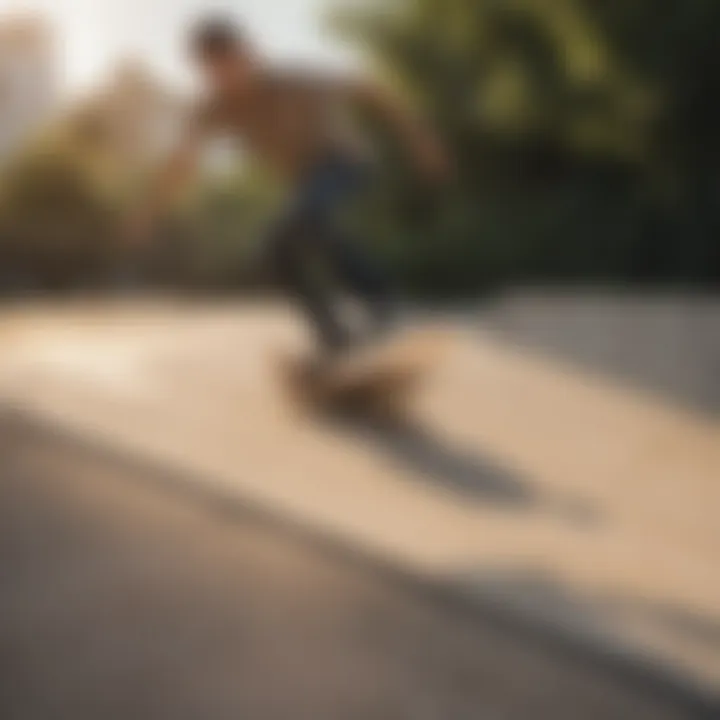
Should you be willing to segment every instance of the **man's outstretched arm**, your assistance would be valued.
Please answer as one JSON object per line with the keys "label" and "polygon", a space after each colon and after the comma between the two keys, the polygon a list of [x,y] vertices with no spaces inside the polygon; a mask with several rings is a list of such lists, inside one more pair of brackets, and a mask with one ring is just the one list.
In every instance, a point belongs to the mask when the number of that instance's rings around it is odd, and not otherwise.
{"label": "man's outstretched arm", "polygon": [[452,172],[451,161],[443,144],[438,136],[430,126],[424,122],[393,94],[379,85],[362,81],[351,83],[352,98],[361,105],[382,116],[392,127],[402,142],[406,145],[419,169],[424,175],[434,180],[446,180]]}
{"label": "man's outstretched arm", "polygon": [[153,178],[142,200],[132,213],[129,220],[128,236],[131,242],[137,245],[145,244],[150,239],[155,225],[160,217],[167,211],[182,189],[186,187],[196,174],[205,135],[197,128],[193,126],[188,128],[178,144],[161,166]]}

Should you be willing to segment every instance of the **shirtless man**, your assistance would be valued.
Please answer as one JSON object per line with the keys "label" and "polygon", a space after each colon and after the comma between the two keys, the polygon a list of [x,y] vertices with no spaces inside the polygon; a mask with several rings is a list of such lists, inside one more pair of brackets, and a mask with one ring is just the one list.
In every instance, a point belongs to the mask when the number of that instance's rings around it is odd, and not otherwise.
{"label": "shirtless man", "polygon": [[435,136],[399,104],[371,84],[360,81],[338,81],[295,73],[281,72],[265,64],[254,51],[241,29],[230,21],[213,19],[199,22],[189,36],[192,57],[206,83],[209,95],[197,105],[181,143],[170,157],[133,222],[133,235],[137,241],[149,235],[154,221],[194,171],[204,142],[215,133],[234,133],[242,139],[251,155],[282,178],[290,189],[288,200],[267,241],[268,258],[285,291],[300,305],[310,321],[322,350],[331,355],[360,341],[343,322],[333,294],[314,278],[311,268],[318,257],[331,270],[341,288],[359,300],[367,313],[369,336],[388,327],[393,315],[390,288],[382,272],[366,254],[365,249],[348,237],[337,222],[338,210],[366,184],[368,164],[363,148],[343,120],[343,112],[352,104],[361,104],[378,113],[394,127],[424,176],[439,180],[447,173],[447,161]]}

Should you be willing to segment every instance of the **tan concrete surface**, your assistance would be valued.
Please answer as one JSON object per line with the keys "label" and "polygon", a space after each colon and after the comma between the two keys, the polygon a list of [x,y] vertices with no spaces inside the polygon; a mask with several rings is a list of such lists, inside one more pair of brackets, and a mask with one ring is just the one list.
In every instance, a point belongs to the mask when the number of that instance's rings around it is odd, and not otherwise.
{"label": "tan concrete surface", "polygon": [[288,403],[280,391],[274,360],[279,349],[299,346],[298,328],[282,309],[262,306],[186,306],[161,302],[107,307],[39,308],[6,313],[0,321],[0,390],[6,400],[74,430],[196,474],[209,486],[299,521],[422,576],[496,593],[498,597],[578,626],[602,630],[711,686],[720,682],[720,428],[715,420],[674,407],[657,397],[503,343],[458,323],[455,347],[418,399],[417,409],[403,426],[312,421]]}

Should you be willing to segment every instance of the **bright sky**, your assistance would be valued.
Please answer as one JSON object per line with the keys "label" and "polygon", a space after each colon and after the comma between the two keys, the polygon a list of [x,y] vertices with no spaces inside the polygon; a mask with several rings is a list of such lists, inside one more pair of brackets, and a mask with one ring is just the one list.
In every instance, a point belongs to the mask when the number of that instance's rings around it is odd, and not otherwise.
{"label": "bright sky", "polygon": [[0,18],[7,13],[32,10],[40,11],[52,20],[59,36],[63,63],[62,72],[68,91],[80,91],[95,84],[119,58],[139,55],[150,63],[163,77],[185,84],[189,76],[182,52],[182,33],[189,20],[208,12],[230,12],[246,24],[263,50],[279,59],[328,64],[337,68],[352,66],[354,61],[350,51],[323,35],[321,28],[322,11],[329,0],[0,0]]}

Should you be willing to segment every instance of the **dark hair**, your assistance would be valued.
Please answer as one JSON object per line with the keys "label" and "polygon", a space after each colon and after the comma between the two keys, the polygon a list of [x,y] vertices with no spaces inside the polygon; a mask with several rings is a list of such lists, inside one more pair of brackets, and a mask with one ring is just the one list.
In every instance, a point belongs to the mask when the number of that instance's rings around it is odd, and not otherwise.
{"label": "dark hair", "polygon": [[198,57],[209,57],[226,55],[242,51],[247,45],[244,29],[237,23],[227,18],[212,17],[198,20],[190,31],[189,44],[192,54]]}

